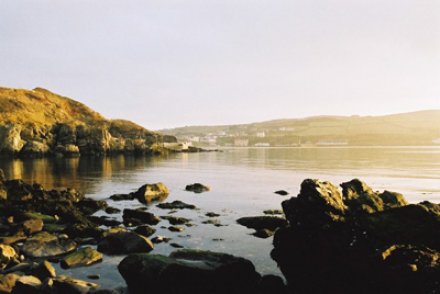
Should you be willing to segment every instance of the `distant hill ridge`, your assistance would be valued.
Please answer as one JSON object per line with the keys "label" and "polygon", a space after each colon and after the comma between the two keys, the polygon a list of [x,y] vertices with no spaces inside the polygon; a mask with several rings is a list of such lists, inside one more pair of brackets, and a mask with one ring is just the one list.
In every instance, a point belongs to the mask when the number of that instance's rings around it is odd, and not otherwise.
{"label": "distant hill ridge", "polygon": [[150,131],[132,122],[125,120],[109,120],[87,106],[70,98],[61,96],[42,88],[37,88],[30,90],[0,87],[0,155],[7,156],[19,155],[36,157],[55,154],[65,156],[77,156],[81,154],[94,155],[99,155],[119,153],[151,153],[160,152],[163,141],[175,141],[175,138]]}
{"label": "distant hill ridge", "polygon": [[427,145],[440,144],[440,110],[426,110],[414,112],[377,116],[318,116],[296,119],[281,119],[248,124],[216,126],[190,126],[172,129],[162,130],[164,134],[174,135],[183,140],[190,140],[196,138],[203,140],[208,135],[216,137],[217,145],[234,145],[237,139],[248,140],[247,146],[258,144],[276,146],[319,145]]}

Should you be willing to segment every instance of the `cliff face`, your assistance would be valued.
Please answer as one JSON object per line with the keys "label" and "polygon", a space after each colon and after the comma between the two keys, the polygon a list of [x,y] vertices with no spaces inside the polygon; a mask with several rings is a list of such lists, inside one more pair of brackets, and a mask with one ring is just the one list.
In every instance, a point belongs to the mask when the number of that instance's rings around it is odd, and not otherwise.
{"label": "cliff face", "polygon": [[71,99],[54,94],[47,90],[39,88],[31,90],[0,88],[0,155],[7,156],[25,156],[36,157],[48,155],[73,156],[84,155],[100,155],[120,153],[129,154],[149,154],[163,151],[163,142],[172,142],[176,139],[171,136],[164,136],[146,129],[129,121],[121,120],[108,120],[96,112],[84,105]]}

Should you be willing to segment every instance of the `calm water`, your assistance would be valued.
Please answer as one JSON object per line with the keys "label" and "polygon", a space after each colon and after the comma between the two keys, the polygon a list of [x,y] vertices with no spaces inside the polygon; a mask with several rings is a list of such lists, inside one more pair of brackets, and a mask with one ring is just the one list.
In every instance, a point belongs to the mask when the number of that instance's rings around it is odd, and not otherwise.
{"label": "calm water", "polygon": [[[230,149],[217,153],[177,154],[162,158],[151,158],[119,157],[100,159],[81,158],[71,159],[6,160],[0,161],[0,167],[9,178],[21,178],[27,181],[41,183],[47,188],[73,187],[96,199],[107,199],[111,194],[132,192],[145,183],[164,182],[169,188],[171,193],[167,201],[179,200],[196,205],[201,210],[195,211],[183,210],[174,215],[190,218],[196,225],[180,233],[172,233],[160,226],[169,226],[168,221],[163,221],[157,226],[158,230],[156,234],[172,237],[174,242],[189,248],[197,248],[225,252],[245,257],[252,260],[261,273],[279,273],[275,263],[269,257],[272,239],[259,239],[250,235],[253,231],[236,224],[235,220],[242,216],[261,215],[263,210],[280,208],[280,203],[284,198],[272,192],[283,189],[295,196],[299,191],[300,184],[304,178],[317,178],[331,181],[336,184],[356,178],[364,180],[375,190],[389,190],[402,193],[411,202],[418,202],[424,200],[440,203],[440,147],[392,147],[343,148],[260,148]],[[83,279],[87,274],[101,274],[100,284],[111,287],[125,284],[115,268],[122,257],[106,257],[103,263],[91,267],[75,269],[70,272]],[[186,185],[195,182],[200,182],[212,187],[211,193],[195,194],[183,190]],[[201,223],[208,218],[203,215],[208,212],[215,212],[221,214],[217,221],[226,226],[218,227]],[[136,201],[113,202],[109,200],[110,205],[121,208],[143,206]],[[158,244],[153,253],[167,254],[174,250],[169,244]],[[165,215],[169,212],[152,206],[149,210],[158,215]],[[111,216],[120,219],[120,214]]]}

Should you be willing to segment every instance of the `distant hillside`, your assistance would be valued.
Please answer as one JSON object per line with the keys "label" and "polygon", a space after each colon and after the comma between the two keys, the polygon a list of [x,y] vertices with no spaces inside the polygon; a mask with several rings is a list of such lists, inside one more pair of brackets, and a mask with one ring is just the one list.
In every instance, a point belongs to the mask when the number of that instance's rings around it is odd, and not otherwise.
{"label": "distant hillside", "polygon": [[108,120],[98,113],[83,104],[72,99],[55,94],[47,90],[40,88],[32,90],[4,88],[0,88],[0,155],[8,155],[42,156],[53,154],[67,156],[77,156],[81,154],[96,155],[101,155],[113,153],[151,153],[159,151],[165,140],[175,141],[173,137],[164,137],[157,133],[148,130],[132,122],[124,120]]}
{"label": "distant hillside", "polygon": [[174,135],[183,140],[190,140],[201,145],[215,142],[217,145],[248,146],[286,146],[309,145],[427,145],[440,144],[440,110],[428,110],[416,112],[381,116],[321,116],[298,119],[283,119],[249,124],[217,126],[191,126],[173,129],[163,130],[164,134]]}

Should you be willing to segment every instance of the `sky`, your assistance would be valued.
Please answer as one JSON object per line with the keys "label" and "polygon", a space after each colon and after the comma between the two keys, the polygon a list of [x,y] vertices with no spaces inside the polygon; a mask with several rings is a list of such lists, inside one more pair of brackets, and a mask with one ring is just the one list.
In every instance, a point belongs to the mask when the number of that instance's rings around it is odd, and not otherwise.
{"label": "sky", "polygon": [[246,123],[282,118],[293,118],[320,115],[376,115],[440,108],[440,1],[432,0],[146,0],[0,0],[0,86],[31,89],[41,87],[82,102],[109,118],[129,119],[150,129],[158,129],[189,125],[208,125]]}

